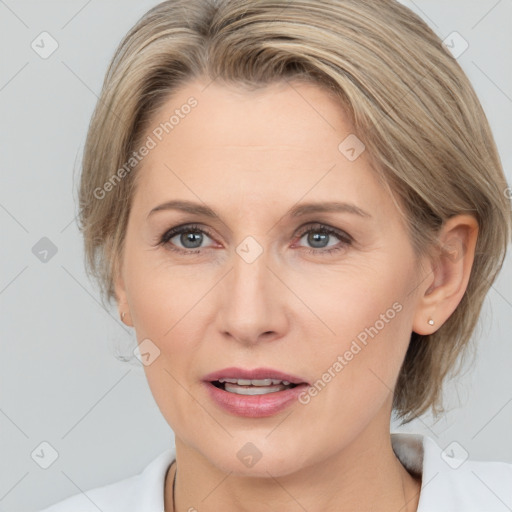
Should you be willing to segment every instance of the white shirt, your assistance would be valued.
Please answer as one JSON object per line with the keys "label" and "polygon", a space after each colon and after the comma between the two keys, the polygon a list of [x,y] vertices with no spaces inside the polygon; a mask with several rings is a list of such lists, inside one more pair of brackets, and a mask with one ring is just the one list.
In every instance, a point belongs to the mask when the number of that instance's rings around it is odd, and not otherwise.
{"label": "white shirt", "polygon": [[[449,445],[444,451],[428,436],[403,432],[391,434],[393,450],[403,465],[412,472],[422,472],[422,485],[417,512],[512,512],[512,464],[503,462],[466,460],[463,448],[456,444]],[[175,459],[175,448],[170,448],[163,452],[149,463],[142,472],[134,476],[72,496],[40,512],[132,512],[164,512],[164,488],[166,472],[170,465]]]}

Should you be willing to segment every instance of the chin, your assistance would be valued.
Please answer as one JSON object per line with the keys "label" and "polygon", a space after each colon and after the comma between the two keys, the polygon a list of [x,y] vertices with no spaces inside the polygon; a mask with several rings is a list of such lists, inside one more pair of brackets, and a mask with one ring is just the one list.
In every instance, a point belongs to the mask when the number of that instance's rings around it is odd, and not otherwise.
{"label": "chin", "polygon": [[306,454],[303,449],[304,443],[297,441],[297,445],[283,446],[278,437],[274,441],[264,438],[269,434],[267,432],[259,437],[255,435],[249,435],[231,438],[223,444],[219,443],[212,451],[211,446],[206,448],[202,453],[213,465],[223,472],[242,477],[266,478],[286,476],[297,471],[302,465],[307,463],[305,459]]}

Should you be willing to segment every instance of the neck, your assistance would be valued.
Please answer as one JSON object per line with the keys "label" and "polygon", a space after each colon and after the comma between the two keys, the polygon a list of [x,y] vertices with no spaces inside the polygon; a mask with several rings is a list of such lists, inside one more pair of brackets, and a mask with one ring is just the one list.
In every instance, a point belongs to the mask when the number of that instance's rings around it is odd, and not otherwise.
{"label": "neck", "polygon": [[[244,512],[280,510],[318,512],[361,512],[377,510],[381,512],[417,512],[421,481],[410,475],[395,456],[391,446],[389,431],[385,436],[373,436],[373,442],[366,436],[361,436],[344,449],[319,463],[278,478],[237,476],[220,470],[202,457],[194,450],[176,439],[176,462],[168,472],[165,488],[165,512],[182,512],[196,509],[206,512],[222,510],[226,512]],[[173,500],[173,482],[176,474]],[[175,473],[177,466],[180,472]]]}

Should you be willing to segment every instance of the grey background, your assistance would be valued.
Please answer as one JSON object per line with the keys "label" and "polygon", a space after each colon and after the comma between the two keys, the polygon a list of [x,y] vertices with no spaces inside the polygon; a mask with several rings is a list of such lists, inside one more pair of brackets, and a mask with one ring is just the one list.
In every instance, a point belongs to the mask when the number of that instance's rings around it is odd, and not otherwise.
{"label": "grey background", "polygon": [[[82,244],[75,222],[75,188],[86,131],[108,63],[120,39],[146,10],[159,2],[144,0],[88,0],[58,1],[0,0],[0,64],[1,152],[0,218],[2,227],[0,302],[2,332],[0,368],[0,511],[34,511],[73,494],[135,474],[173,441],[173,434],[153,401],[141,365],[120,362],[113,354],[128,354],[135,346],[135,336],[119,322],[116,311],[104,311],[94,285],[87,280],[83,266]],[[510,330],[512,326],[512,265],[509,257],[499,279],[488,294],[479,326],[478,358],[474,367],[457,382],[446,386],[447,414],[435,424],[428,415],[402,429],[429,434],[443,449],[455,440],[473,459],[492,459],[512,462],[512,387]],[[472,81],[490,121],[509,181],[512,171],[512,154],[510,142],[512,110],[512,0],[436,1],[404,1],[436,30],[442,39],[457,30],[470,45],[458,59]],[[59,45],[53,54],[44,60],[30,46],[43,30],[49,32]],[[58,459],[47,469],[42,469],[30,456],[45,440],[58,452]]]}

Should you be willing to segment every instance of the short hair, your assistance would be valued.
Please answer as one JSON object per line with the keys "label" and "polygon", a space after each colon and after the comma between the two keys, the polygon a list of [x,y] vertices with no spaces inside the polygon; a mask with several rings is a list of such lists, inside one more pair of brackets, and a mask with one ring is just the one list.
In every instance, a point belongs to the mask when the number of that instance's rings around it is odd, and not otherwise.
{"label": "short hair", "polygon": [[116,298],[114,284],[122,259],[124,239],[139,163],[126,164],[135,150],[140,148],[154,115],[176,90],[197,78],[258,89],[277,81],[299,80],[318,85],[336,96],[371,158],[373,170],[390,192],[406,222],[410,239],[416,255],[430,254],[445,220],[464,212],[476,218],[479,228],[474,260],[467,289],[456,309],[441,327],[428,336],[413,332],[395,387],[392,407],[403,424],[430,409],[437,415],[442,411],[442,382],[461,360],[472,337],[484,299],[503,264],[511,233],[511,211],[506,181],[489,124],[472,85],[454,57],[421,18],[395,0],[167,0],[150,9],[123,38],[110,63],[86,138],[79,189],[79,226],[84,236],[86,271],[99,282],[103,300]]}

